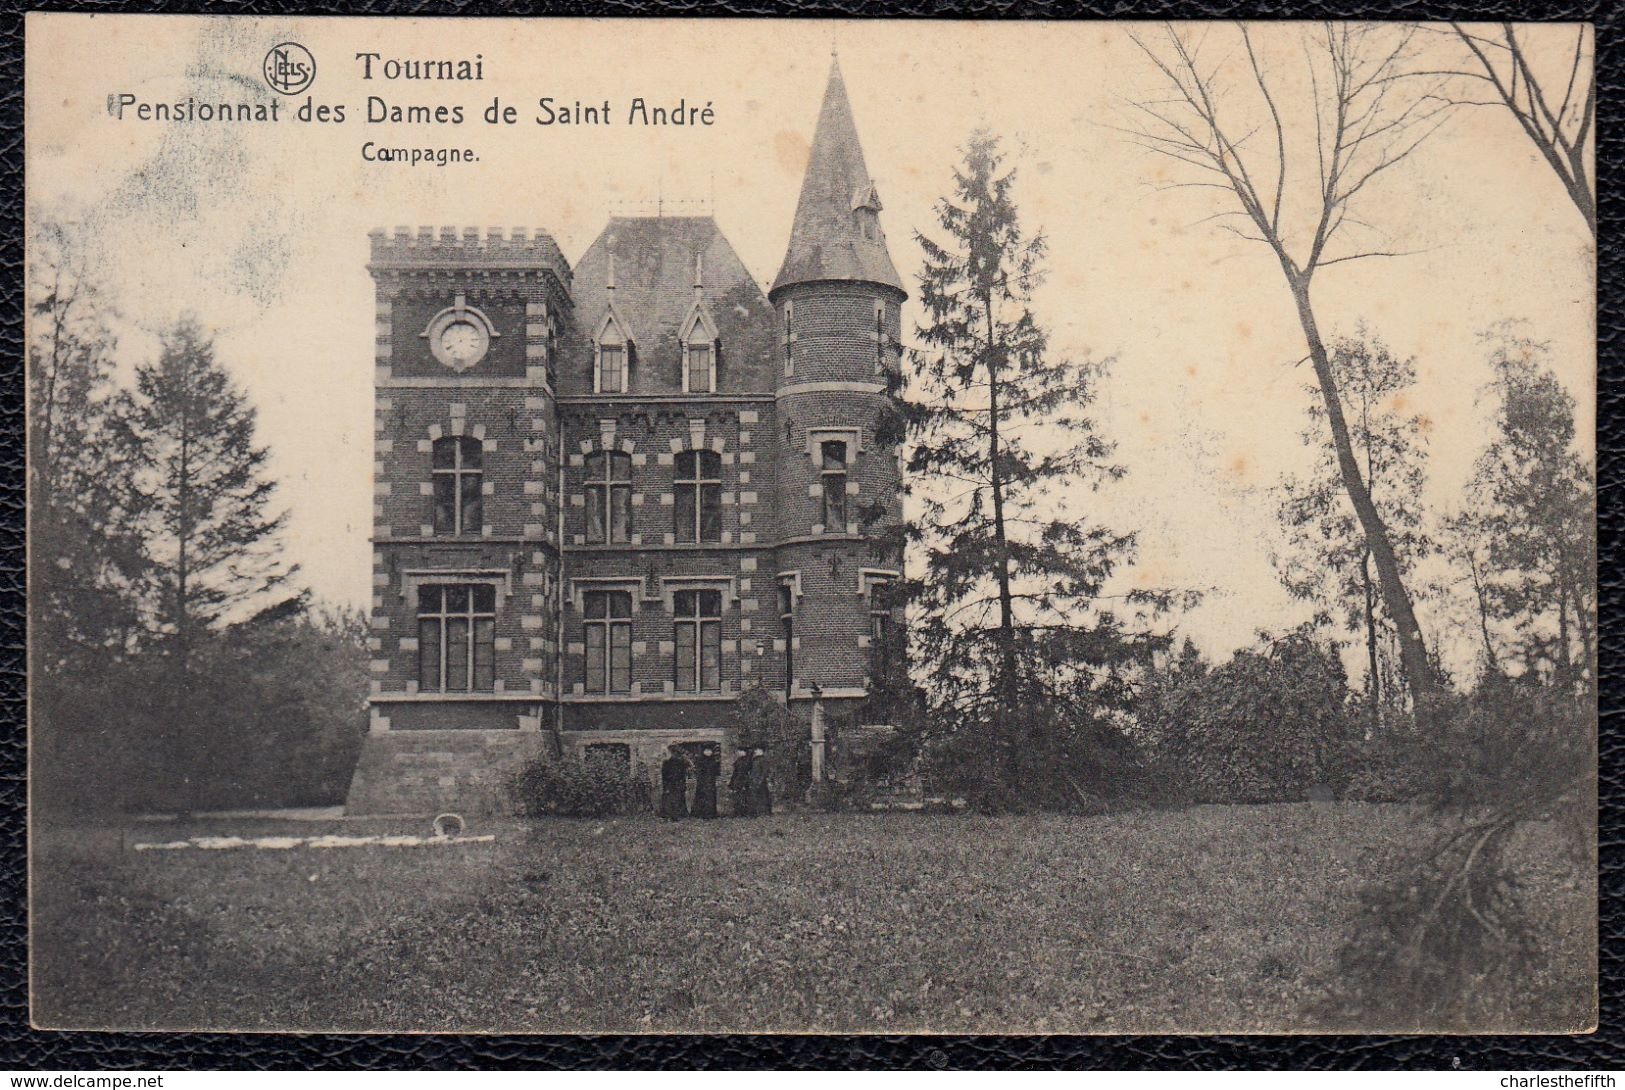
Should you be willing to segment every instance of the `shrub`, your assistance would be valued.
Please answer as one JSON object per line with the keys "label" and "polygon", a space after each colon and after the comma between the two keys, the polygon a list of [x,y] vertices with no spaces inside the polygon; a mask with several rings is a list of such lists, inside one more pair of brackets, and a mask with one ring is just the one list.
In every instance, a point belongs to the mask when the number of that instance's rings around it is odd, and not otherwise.
{"label": "shrub", "polygon": [[1420,749],[1411,738],[1389,736],[1354,749],[1341,797],[1352,801],[1376,803],[1402,803],[1421,801],[1436,789],[1439,769],[1414,751]]}
{"label": "shrub", "polygon": [[808,799],[815,808],[830,812],[867,812],[879,796],[873,786],[863,781],[850,782],[835,780],[828,780],[813,787]]}
{"label": "shrub", "polygon": [[33,695],[35,803],[40,812],[75,819],[108,812],[178,811],[262,807],[328,806],[343,802],[368,728],[366,618],[357,612],[314,610],[299,597],[213,633],[194,650],[188,682],[178,683],[170,660],[156,647],[106,663],[100,671],[69,684],[53,674],[43,676]]}
{"label": "shrub", "polygon": [[743,691],[731,709],[732,731],[739,746],[750,749],[763,748],[768,763],[770,786],[775,800],[786,801],[802,799],[811,783],[811,761],[808,724],[797,717],[770,692],[758,685]]}
{"label": "shrub", "polygon": [[1036,702],[1000,715],[997,723],[960,722],[955,731],[930,739],[923,756],[931,791],[964,798],[970,807],[982,813],[1018,813],[1043,811],[1098,814],[1143,795],[1143,770],[1140,752],[1111,716],[1080,706]]}
{"label": "shrub", "polygon": [[1225,665],[1209,669],[1191,654],[1148,679],[1139,707],[1140,727],[1153,754],[1153,778],[1157,794],[1186,801],[1244,803],[1303,799],[1315,783],[1342,789],[1349,773],[1350,755],[1359,731],[1348,704],[1347,678],[1335,647],[1302,628],[1277,639],[1265,638],[1257,648],[1239,651]]}
{"label": "shrub", "polygon": [[544,753],[521,767],[510,782],[510,793],[519,813],[524,816],[608,817],[647,810],[649,803],[649,784],[628,771],[625,765],[610,758],[590,757],[584,760],[569,754],[557,757]]}
{"label": "shrub", "polygon": [[1588,713],[1583,703],[1534,680],[1490,675],[1473,694],[1445,699],[1428,731],[1397,724],[1358,752],[1347,795],[1360,801],[1415,802],[1456,806],[1496,806],[1506,795],[1556,794],[1593,765]]}

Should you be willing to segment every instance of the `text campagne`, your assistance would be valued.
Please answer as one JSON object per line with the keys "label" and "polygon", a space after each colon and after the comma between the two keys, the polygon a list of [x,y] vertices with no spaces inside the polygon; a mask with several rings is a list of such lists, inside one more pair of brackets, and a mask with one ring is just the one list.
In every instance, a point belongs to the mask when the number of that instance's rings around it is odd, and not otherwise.
{"label": "text campagne", "polygon": [[[196,96],[160,101],[121,91],[107,95],[107,112],[114,120],[168,124],[250,124],[287,122],[317,126],[343,125],[356,122],[371,126],[414,126],[443,131],[463,126],[529,126],[564,129],[615,126],[687,129],[709,127],[716,123],[715,103],[679,96],[672,98],[636,96],[619,103],[607,98],[589,99],[542,94],[520,105],[496,95],[473,104],[438,100],[433,96],[390,93],[368,93],[360,103],[328,100],[313,92],[294,99],[233,99]],[[355,53],[356,75],[364,82],[464,83],[485,80],[483,55],[460,59],[392,58],[373,52]],[[473,147],[454,147],[408,137],[366,140],[359,149],[363,161],[404,165],[442,165],[480,160]]]}

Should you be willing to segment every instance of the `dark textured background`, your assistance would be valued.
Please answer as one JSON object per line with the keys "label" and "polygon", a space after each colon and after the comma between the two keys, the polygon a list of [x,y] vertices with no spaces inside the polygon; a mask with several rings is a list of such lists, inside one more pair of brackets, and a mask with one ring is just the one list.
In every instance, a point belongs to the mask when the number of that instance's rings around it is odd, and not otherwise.
{"label": "dark textured background", "polygon": [[[0,262],[8,302],[0,329],[0,696],[6,729],[0,737],[0,1067],[52,1071],[93,1069],[604,1068],[818,1069],[823,1068],[993,1069],[1192,1068],[1477,1069],[1625,1069],[1625,1034],[1621,1021],[1622,905],[1621,784],[1619,570],[1617,493],[1625,434],[1622,407],[1618,225],[1622,157],[1619,7],[1601,3],[1346,3],[1342,5],[1147,1],[1136,6],[1102,0],[1076,5],[1025,0],[908,0],[892,4],[860,0],[736,0],[717,4],[572,1],[539,5],[399,0],[299,3],[271,0],[193,0],[165,3],[72,2],[29,5],[0,0],[0,139],[3,143],[3,245]],[[27,1015],[23,530],[24,463],[21,318],[23,173],[23,10],[96,12],[475,15],[551,14],[857,16],[1019,18],[1102,17],[1319,17],[1589,20],[1598,22],[1600,248],[1598,436],[1602,575],[1601,610],[1601,1026],[1595,1035],[1567,1037],[1021,1037],[537,1037],[39,1033],[29,1028]],[[1546,199],[1566,200],[1554,178]]]}

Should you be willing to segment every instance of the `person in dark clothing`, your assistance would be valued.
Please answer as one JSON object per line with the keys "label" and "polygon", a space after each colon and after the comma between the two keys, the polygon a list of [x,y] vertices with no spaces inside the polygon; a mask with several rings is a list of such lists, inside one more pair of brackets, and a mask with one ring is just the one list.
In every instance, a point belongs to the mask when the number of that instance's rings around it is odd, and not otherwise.
{"label": "person in dark clothing", "polygon": [[692,816],[704,819],[717,818],[717,789],[720,772],[720,763],[715,747],[706,746],[695,763],[695,793],[692,808]]}
{"label": "person in dark clothing", "polygon": [[671,747],[668,758],[661,765],[661,778],[662,786],[659,816],[668,820],[679,820],[688,817],[686,796],[687,782],[687,763],[676,748]]}
{"label": "person in dark clothing", "polygon": [[748,775],[749,809],[753,816],[769,816],[773,813],[771,792],[769,784],[769,769],[763,748],[756,748],[751,756],[751,764]]}
{"label": "person in dark clothing", "polygon": [[749,782],[752,764],[752,759],[748,750],[740,748],[736,754],[729,783],[729,790],[732,803],[732,812],[735,817],[746,817],[751,815],[750,803]]}

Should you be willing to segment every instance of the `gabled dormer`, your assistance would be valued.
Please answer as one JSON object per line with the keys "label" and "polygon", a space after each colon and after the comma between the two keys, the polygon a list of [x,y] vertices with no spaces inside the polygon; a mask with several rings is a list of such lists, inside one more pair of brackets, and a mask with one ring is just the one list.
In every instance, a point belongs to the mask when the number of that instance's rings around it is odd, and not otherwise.
{"label": "gabled dormer", "polygon": [[879,213],[884,209],[876,187],[872,180],[868,180],[855,191],[852,199],[851,206],[854,223],[863,239],[867,241],[883,241],[879,221]]}
{"label": "gabled dormer", "polygon": [[681,379],[683,393],[712,393],[717,390],[721,351],[720,333],[706,301],[703,282],[703,256],[696,252],[695,263],[694,298],[678,330],[678,338],[682,354]]}
{"label": "gabled dormer", "polygon": [[630,374],[635,357],[635,340],[632,328],[615,304],[615,258],[612,250],[609,259],[609,270],[604,311],[595,329],[593,340],[593,393],[618,394],[630,392]]}
{"label": "gabled dormer", "polygon": [[602,378],[596,380],[602,345],[627,344],[621,360],[629,366],[624,389],[640,398],[768,391],[775,387],[774,315],[763,294],[710,216],[615,216],[576,264],[574,287],[578,323],[565,350],[570,361],[561,396],[600,397]]}
{"label": "gabled dormer", "polygon": [[629,378],[635,354],[635,340],[630,326],[611,302],[606,308],[594,335],[593,389],[595,393],[617,394],[630,392]]}

